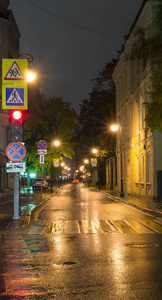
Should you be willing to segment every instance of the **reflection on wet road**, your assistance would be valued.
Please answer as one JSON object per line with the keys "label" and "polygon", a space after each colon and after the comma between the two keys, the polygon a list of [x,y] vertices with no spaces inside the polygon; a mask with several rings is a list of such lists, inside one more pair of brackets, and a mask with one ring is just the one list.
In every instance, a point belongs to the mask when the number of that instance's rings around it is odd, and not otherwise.
{"label": "reflection on wet road", "polygon": [[162,219],[155,218],[128,206],[117,202],[93,190],[87,189],[80,185],[75,186],[66,185],[57,196],[53,196],[46,204],[39,207],[36,218],[29,225],[17,230],[4,231],[0,236],[1,240],[2,274],[5,287],[0,296],[5,299],[30,300],[49,300],[53,299],[64,300],[76,299],[95,300],[152,299],[159,300],[162,293],[161,277],[162,273],[162,262],[161,258],[162,248]]}

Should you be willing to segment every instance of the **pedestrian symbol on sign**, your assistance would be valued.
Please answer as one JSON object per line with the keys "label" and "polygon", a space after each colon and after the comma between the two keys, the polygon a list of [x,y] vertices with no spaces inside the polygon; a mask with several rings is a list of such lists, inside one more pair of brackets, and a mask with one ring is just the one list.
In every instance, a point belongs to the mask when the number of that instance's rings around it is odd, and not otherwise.
{"label": "pedestrian symbol on sign", "polygon": [[14,104],[12,103],[21,105],[23,104],[24,106],[24,89],[23,87],[17,88],[19,87],[13,88],[15,87],[6,87],[6,101],[7,99],[6,105],[11,105]]}
{"label": "pedestrian symbol on sign", "polygon": [[16,89],[14,89],[11,94],[7,101],[7,103],[23,103],[22,99],[21,99],[19,94],[18,93]]}

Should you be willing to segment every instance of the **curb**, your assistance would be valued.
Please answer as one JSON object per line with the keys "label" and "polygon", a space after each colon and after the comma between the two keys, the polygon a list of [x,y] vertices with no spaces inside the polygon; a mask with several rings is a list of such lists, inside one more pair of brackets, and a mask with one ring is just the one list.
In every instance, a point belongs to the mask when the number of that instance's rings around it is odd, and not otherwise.
{"label": "curb", "polygon": [[12,220],[8,225],[5,230],[11,230],[21,228],[29,225],[31,223],[29,222],[35,221],[35,215],[37,212],[38,210],[38,214],[41,209],[39,211],[39,208],[49,201],[52,197],[52,196],[56,195],[59,191],[60,190],[57,190],[51,194],[50,197],[47,198],[40,203],[31,210],[30,215],[24,215],[20,216],[20,219],[16,220]]}
{"label": "curb", "polygon": [[140,210],[148,213],[156,217],[157,217],[161,218],[162,216],[162,212],[158,211],[154,211],[150,209],[141,207],[137,205],[132,203],[125,200],[123,200],[120,198],[106,192],[104,192],[97,190],[98,191],[103,194],[115,200],[120,202],[131,206],[136,208]]}

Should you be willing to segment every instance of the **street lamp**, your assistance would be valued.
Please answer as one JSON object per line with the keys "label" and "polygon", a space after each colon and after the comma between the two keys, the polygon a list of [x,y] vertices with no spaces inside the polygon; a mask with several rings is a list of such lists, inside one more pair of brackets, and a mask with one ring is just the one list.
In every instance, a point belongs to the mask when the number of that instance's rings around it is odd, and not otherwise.
{"label": "street lamp", "polygon": [[84,159],[84,163],[87,164],[89,163],[89,160],[88,159]]}
{"label": "street lamp", "polygon": [[[94,168],[94,181],[95,185],[98,185],[99,190],[100,188],[100,178],[99,174],[100,176],[99,171],[99,159],[96,158],[97,162],[97,166],[98,167]],[[97,155],[99,152],[100,151],[96,148],[92,148],[91,152],[96,156],[97,156]]]}
{"label": "street lamp", "polygon": [[[52,148],[51,151],[51,172],[50,176],[51,182],[51,187],[50,191],[52,194],[53,190],[52,177],[52,157],[53,153],[52,152]],[[57,147],[60,145],[60,141],[59,140],[55,140],[53,143],[54,146]]]}
{"label": "street lamp", "polygon": [[92,151],[93,154],[97,154],[98,153],[98,149],[97,148],[93,148]]}
{"label": "street lamp", "polygon": [[23,58],[23,56],[26,60],[27,58],[28,64],[28,70],[26,76],[27,82],[29,83],[35,80],[36,75],[32,68],[31,63],[32,63],[34,59],[32,55],[28,53],[24,53],[20,54],[18,58]]}
{"label": "street lamp", "polygon": [[[121,144],[121,120],[120,116],[117,115],[114,117],[119,118],[120,123],[120,127],[118,124],[114,124],[110,126],[111,130],[115,132],[119,130],[119,139]],[[123,184],[123,170],[122,155],[122,146],[121,148],[120,158],[121,166],[121,186],[120,197],[124,197]]]}

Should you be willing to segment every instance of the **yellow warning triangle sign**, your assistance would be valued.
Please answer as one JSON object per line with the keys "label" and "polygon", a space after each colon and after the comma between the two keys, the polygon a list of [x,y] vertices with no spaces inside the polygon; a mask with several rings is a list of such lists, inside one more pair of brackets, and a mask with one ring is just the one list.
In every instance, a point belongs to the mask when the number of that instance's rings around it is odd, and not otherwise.
{"label": "yellow warning triangle sign", "polygon": [[11,67],[8,71],[5,77],[4,76],[4,80],[25,80],[25,78],[23,74],[16,61],[15,60]]}
{"label": "yellow warning triangle sign", "polygon": [[27,63],[27,59],[2,59],[2,83],[5,84],[11,84],[16,83],[22,84],[27,83],[26,74],[27,76],[27,68],[28,70]]}

